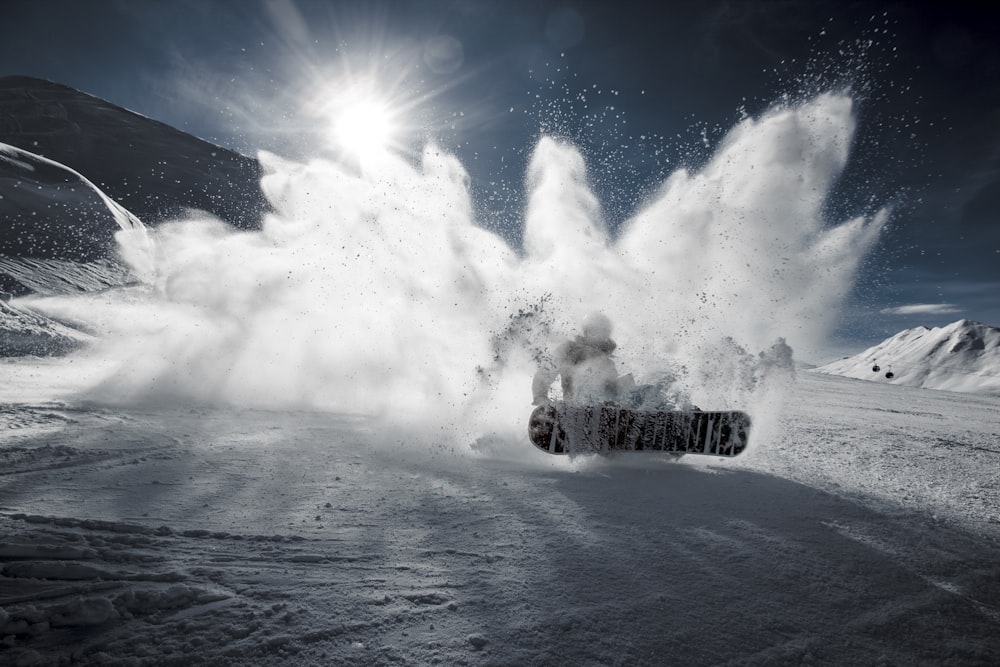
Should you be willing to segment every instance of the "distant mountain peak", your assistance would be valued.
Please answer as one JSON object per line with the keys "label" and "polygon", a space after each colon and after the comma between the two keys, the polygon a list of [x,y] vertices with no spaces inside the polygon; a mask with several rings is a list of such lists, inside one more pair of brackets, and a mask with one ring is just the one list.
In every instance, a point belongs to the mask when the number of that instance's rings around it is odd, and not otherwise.
{"label": "distant mountain peak", "polygon": [[964,318],[945,326],[928,329],[922,326],[904,330],[857,355],[830,363],[815,370],[820,372],[867,380],[927,388],[1000,395],[1000,329]]}

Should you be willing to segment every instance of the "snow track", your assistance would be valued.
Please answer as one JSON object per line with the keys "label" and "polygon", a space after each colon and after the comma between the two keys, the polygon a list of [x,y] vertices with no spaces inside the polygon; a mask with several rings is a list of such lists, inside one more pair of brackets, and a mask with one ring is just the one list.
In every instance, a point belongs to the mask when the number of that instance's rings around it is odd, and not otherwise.
{"label": "snow track", "polygon": [[780,432],[737,459],[670,459],[638,455],[569,461],[539,453],[526,441],[519,462],[406,443],[382,443],[365,420],[316,413],[165,410],[151,412],[72,409],[54,403],[8,404],[0,408],[6,429],[0,450],[0,661],[6,664],[293,665],[732,665],[837,664],[992,665],[1000,661],[1000,531],[987,512],[995,503],[991,406],[967,397],[803,374]]}

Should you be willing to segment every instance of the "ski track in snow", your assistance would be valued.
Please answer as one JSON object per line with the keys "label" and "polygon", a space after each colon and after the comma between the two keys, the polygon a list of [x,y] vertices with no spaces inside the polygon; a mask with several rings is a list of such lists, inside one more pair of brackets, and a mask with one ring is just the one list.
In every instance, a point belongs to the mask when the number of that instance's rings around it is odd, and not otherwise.
{"label": "ski track in snow", "polygon": [[524,440],[522,460],[488,458],[441,449],[428,452],[379,440],[363,419],[309,412],[221,411],[120,411],[3,399],[0,416],[0,662],[5,664],[534,665],[764,665],[783,664],[984,665],[1000,663],[1000,528],[997,516],[1000,424],[994,399],[881,385],[801,372],[776,433],[760,437],[739,460],[629,456],[570,461],[538,453]]}

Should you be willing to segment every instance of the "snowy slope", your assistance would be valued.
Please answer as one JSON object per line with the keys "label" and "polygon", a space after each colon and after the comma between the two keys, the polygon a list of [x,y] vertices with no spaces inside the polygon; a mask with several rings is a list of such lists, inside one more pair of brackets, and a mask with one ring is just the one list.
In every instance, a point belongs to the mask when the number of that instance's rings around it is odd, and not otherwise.
{"label": "snowy slope", "polygon": [[96,290],[125,284],[133,280],[132,273],[119,258],[116,235],[123,231],[143,235],[146,228],[137,217],[116,202],[85,177],[69,167],[17,147],[0,144],[0,287],[0,291],[18,295],[31,293],[47,295]]}
{"label": "snowy slope", "polygon": [[[143,229],[140,219],[153,225],[193,208],[208,211],[237,227],[255,230],[266,207],[259,185],[260,167],[257,161],[207,143],[168,126],[67,87],[28,77],[0,77],[0,190],[0,293],[50,295],[101,290],[133,282],[133,272],[120,260],[115,235],[122,229]],[[15,309],[6,316],[0,336],[20,340],[37,336],[36,313],[25,320]],[[21,342],[0,345],[5,350],[21,349]],[[54,350],[59,347],[31,344],[31,349]]]}
{"label": "snowy slope", "polygon": [[68,293],[97,291],[127,284],[135,280],[130,268],[117,259],[109,258],[86,262],[56,259],[43,259],[28,257],[11,257],[0,255],[0,290],[16,295],[29,293],[48,296]]}
{"label": "snowy slope", "polygon": [[85,324],[42,313],[32,308],[33,299],[24,297],[30,294],[49,296],[101,291],[135,282],[132,271],[121,262],[114,259],[103,259],[87,262],[58,259],[43,259],[28,257],[11,257],[0,255],[0,357],[28,355],[43,356],[63,354],[93,340],[92,336],[83,330],[89,328]]}
{"label": "snowy slope", "polygon": [[255,229],[260,227],[260,217],[266,206],[259,184],[261,169],[257,161],[199,139],[174,128],[63,85],[30,77],[0,76],[0,141],[47,157],[70,167],[81,173],[150,226],[173,218],[192,208],[209,212],[238,228]]}
{"label": "snowy slope", "polygon": [[[880,382],[942,390],[1000,395],[1000,329],[967,320],[960,320],[946,326],[932,329],[919,327],[902,331],[855,356],[833,362],[818,368],[820,372]],[[886,372],[892,372],[893,378],[886,378]],[[872,371],[876,364],[879,368],[878,372]]]}
{"label": "snowy slope", "polygon": [[525,439],[506,443],[493,458],[472,449],[383,434],[362,418],[308,412],[177,410],[120,411],[54,402],[50,381],[65,388],[67,360],[0,365],[10,381],[0,384],[0,475],[0,662],[5,664],[310,665],[681,665],[918,664],[991,665],[1000,663],[1000,547],[997,413],[993,400],[802,373],[778,432],[760,435],[751,452],[731,461],[633,456],[573,461],[537,452]]}
{"label": "snowy slope", "polygon": [[50,318],[21,307],[16,307],[8,301],[0,300],[0,357],[12,357],[28,355],[40,356],[59,355],[80,347],[93,337]]}
{"label": "snowy slope", "polygon": [[0,357],[27,355],[56,355],[75,349],[91,339],[89,335],[31,309],[12,297],[32,294],[53,295],[105,289],[126,284],[134,280],[131,270],[118,258],[117,235],[124,233],[145,236],[146,230],[142,222],[79,173],[59,163],[21,149],[0,143],[0,296]]}
{"label": "snowy slope", "polygon": [[80,173],[64,165],[26,150],[0,142],[0,255],[11,257],[51,258],[86,262],[105,259],[116,254],[115,235],[122,230],[143,231],[144,225],[137,217],[120,205]]}

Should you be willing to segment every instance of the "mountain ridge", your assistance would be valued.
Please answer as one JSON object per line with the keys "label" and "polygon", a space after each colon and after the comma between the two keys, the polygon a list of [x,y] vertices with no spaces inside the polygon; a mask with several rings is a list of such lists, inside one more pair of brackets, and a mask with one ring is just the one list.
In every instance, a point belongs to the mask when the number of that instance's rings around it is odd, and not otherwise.
{"label": "mountain ridge", "polygon": [[815,369],[818,372],[872,381],[934,389],[993,395],[1000,395],[1000,328],[965,319],[961,319],[944,326],[932,328],[921,326],[903,330],[854,356],[835,361]]}

